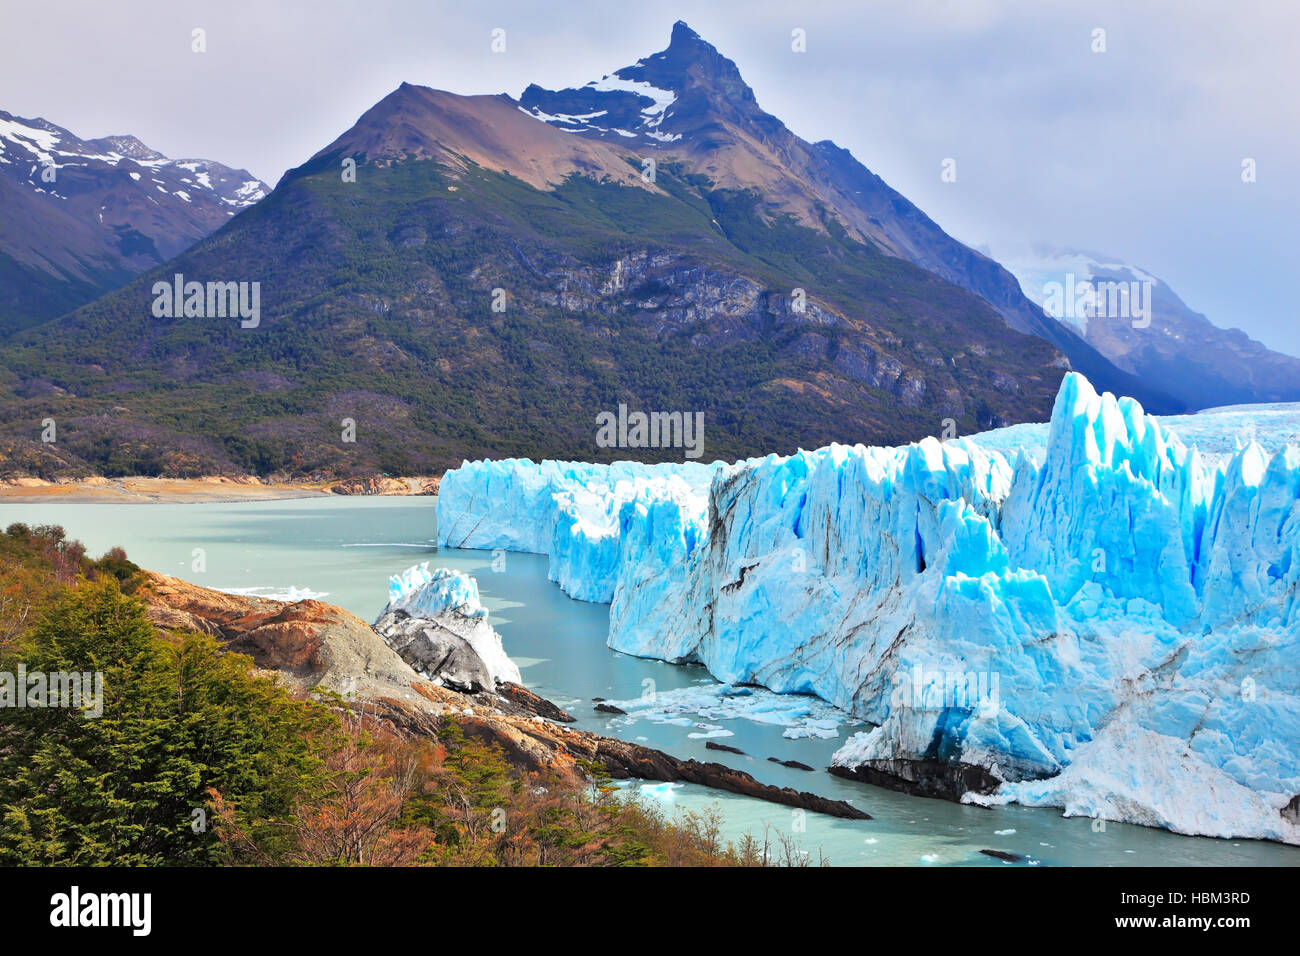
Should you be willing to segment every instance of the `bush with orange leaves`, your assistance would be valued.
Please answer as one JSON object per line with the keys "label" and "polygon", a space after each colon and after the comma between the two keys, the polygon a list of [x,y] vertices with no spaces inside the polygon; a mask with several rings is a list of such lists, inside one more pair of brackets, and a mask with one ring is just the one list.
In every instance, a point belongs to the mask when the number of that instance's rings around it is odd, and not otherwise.
{"label": "bush with orange leaves", "polygon": [[234,863],[265,865],[623,866],[648,865],[692,866],[759,865],[770,860],[756,842],[746,839],[738,849],[723,841],[719,811],[681,812],[675,819],[614,787],[598,766],[588,766],[588,784],[579,787],[555,777],[519,771],[508,763],[500,749],[469,737],[454,718],[443,721],[438,740],[400,738],[380,724],[352,715],[345,719],[345,734],[326,759],[330,782],[300,807],[291,824],[291,838],[268,849],[250,837],[219,793],[212,792],[216,832]]}

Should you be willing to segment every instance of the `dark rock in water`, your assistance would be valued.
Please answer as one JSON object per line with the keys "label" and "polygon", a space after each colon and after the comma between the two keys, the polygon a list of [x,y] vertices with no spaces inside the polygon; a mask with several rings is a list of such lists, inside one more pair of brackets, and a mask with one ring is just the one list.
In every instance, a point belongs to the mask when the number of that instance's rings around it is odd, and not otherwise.
{"label": "dark rock in water", "polygon": [[[760,783],[747,773],[718,763],[689,760],[683,761],[662,752],[624,741],[607,738],[594,738],[600,742],[588,758],[600,762],[615,779],[628,778],[693,783],[763,800],[846,819],[869,820],[871,815],[844,801],[831,799],[808,792]],[[555,730],[561,730],[553,725],[546,725]]]}
{"label": "dark rock in water", "polygon": [[722,744],[710,740],[705,743],[706,749],[718,751],[726,752],[738,755],[745,755],[745,752],[737,748]]}
{"label": "dark rock in water", "polygon": [[496,690],[495,681],[487,665],[466,639],[435,619],[414,618],[399,610],[385,613],[374,625],[374,629],[394,651],[420,675],[466,693]]}
{"label": "dark rock in water", "polygon": [[947,799],[957,803],[966,792],[990,793],[1002,782],[982,767],[963,763],[926,760],[893,759],[869,761],[854,767],[831,766],[830,771],[834,775],[917,796]]}
{"label": "dark rock in water", "polygon": [[1010,863],[1027,863],[1030,859],[1025,855],[1012,852],[989,849],[981,849],[979,852],[984,855],[998,859]]}
{"label": "dark rock in water", "polygon": [[495,702],[495,706],[507,713],[520,713],[532,716],[538,716],[551,720],[568,723],[576,722],[576,718],[548,700],[513,682],[502,682],[497,689],[497,696],[502,699]]}
{"label": "dark rock in water", "polygon": [[626,711],[613,705],[604,702],[596,704],[594,711],[620,715],[625,715]]}
{"label": "dark rock in water", "polygon": [[782,760],[772,756],[766,758],[770,761],[789,768],[807,771],[814,771],[814,768],[801,762],[793,760]]}
{"label": "dark rock in water", "polygon": [[1290,800],[1288,804],[1279,811],[1283,818],[1294,824],[1300,824],[1300,794]]}

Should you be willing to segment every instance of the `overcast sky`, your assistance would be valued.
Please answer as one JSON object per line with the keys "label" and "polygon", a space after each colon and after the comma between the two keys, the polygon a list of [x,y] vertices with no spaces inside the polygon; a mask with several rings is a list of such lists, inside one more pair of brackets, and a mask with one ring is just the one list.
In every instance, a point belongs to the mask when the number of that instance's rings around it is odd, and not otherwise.
{"label": "overcast sky", "polygon": [[[520,93],[530,81],[554,88],[581,84],[665,47],[673,21],[681,18],[738,64],[761,104],[807,140],[834,139],[959,239],[999,254],[1038,240],[1122,258],[1167,280],[1191,307],[1292,354],[1300,354],[1300,315],[1292,285],[1300,274],[1300,5],[1287,0],[926,0],[691,3],[493,2],[198,0],[44,0],[5,6],[5,54],[0,60],[0,107],[21,116],[42,116],[86,138],[129,132],[171,157],[200,156],[247,169],[271,183],[341,133],[369,106],[404,81],[466,93]],[[957,182],[940,182],[940,163],[949,156],[957,160]],[[791,52],[791,29],[807,31],[807,53]],[[191,30],[206,30],[207,53],[191,53]],[[490,31],[506,29],[506,53],[490,51]],[[1242,159],[1256,161],[1257,183],[1242,183]],[[1106,53],[1091,52],[1095,28],[1106,30]]]}

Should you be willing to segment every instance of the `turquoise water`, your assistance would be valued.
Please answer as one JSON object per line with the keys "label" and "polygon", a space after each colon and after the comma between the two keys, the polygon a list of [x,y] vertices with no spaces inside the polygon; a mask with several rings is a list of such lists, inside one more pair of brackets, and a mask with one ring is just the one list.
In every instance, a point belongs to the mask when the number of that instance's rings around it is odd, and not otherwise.
{"label": "turquoise water", "polygon": [[[1300,849],[1265,843],[1188,838],[1152,829],[1109,823],[1100,831],[1090,819],[1063,819],[1056,811],[1013,807],[988,810],[903,795],[830,776],[825,770],[832,753],[855,728],[841,723],[829,738],[788,739],[784,726],[733,716],[668,715],[673,722],[612,716],[594,711],[593,696],[628,702],[652,691],[658,704],[718,688],[704,670],[627,657],[605,647],[609,607],[571,600],[549,581],[544,556],[438,549],[432,498],[315,498],[265,502],[162,504],[0,503],[0,527],[14,521],[61,524],[95,555],[120,544],[137,564],[205,586],[279,597],[315,595],[373,621],[386,602],[388,576],[422,560],[475,575],[484,604],[529,687],[575,714],[579,727],[649,744],[679,757],[718,761],[746,771],[762,781],[846,800],[874,815],[871,821],[844,821],[688,785],[641,785],[646,798],[697,810],[717,803],[724,815],[726,836],[783,834],[796,839],[815,859],[819,851],[835,865],[1007,865],[977,852],[984,847],[1023,854],[1045,865],[1298,865]],[[760,717],[770,706],[816,702],[759,695]],[[723,734],[712,739],[745,752],[745,757],[706,749],[706,734]],[[767,757],[799,761],[817,769],[812,773],[772,764]]]}

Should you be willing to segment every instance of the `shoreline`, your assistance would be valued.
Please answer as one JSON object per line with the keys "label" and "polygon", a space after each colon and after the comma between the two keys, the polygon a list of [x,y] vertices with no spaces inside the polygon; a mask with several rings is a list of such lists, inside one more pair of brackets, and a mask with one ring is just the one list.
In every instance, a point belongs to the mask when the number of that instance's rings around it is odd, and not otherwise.
{"label": "shoreline", "polygon": [[144,477],[105,478],[100,477],[52,482],[34,478],[0,479],[0,503],[233,503],[308,498],[328,498],[357,495],[374,496],[429,496],[435,494],[440,480],[435,477],[368,477],[319,482],[264,482],[253,476],[213,476],[187,479]]}
{"label": "shoreline", "polygon": [[347,697],[348,708],[390,724],[399,734],[436,738],[443,720],[457,719],[468,735],[500,747],[507,760],[525,772],[560,774],[574,780],[586,779],[588,762],[600,763],[613,779],[690,784],[847,820],[871,820],[871,814],[847,801],[760,781],[750,773],[721,763],[680,758],[634,741],[569,726],[576,718],[519,683],[498,683],[493,690],[459,690],[419,675],[372,625],[339,606],[316,599],[286,601],[215,590],[155,571],[143,570],[144,585],[139,592],[155,625],[161,629],[198,631],[219,638],[226,649],[251,656],[259,668],[278,673],[286,683],[309,695],[322,686]]}

